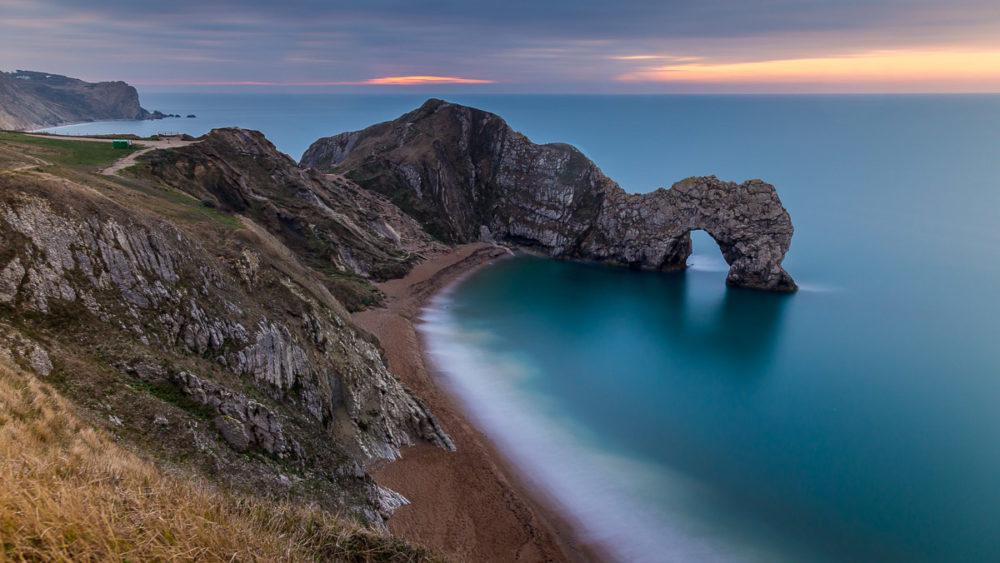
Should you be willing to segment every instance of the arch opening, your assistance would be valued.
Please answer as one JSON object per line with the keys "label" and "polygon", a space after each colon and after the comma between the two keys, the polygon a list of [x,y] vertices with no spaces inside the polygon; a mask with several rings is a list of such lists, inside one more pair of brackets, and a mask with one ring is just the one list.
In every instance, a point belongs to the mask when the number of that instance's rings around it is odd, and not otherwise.
{"label": "arch opening", "polygon": [[729,265],[723,255],[720,245],[709,233],[701,229],[693,229],[687,233],[691,241],[691,253],[686,259],[687,268],[695,271],[718,272],[728,272]]}

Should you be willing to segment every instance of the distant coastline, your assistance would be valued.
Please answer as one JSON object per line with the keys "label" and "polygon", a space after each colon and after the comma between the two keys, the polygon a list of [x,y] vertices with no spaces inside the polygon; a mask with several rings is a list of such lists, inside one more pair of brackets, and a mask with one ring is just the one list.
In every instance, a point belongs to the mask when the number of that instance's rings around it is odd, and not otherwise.
{"label": "distant coastline", "polygon": [[148,111],[140,105],[138,93],[134,87],[122,81],[90,83],[75,78],[44,72],[19,70],[12,72],[0,72],[0,129],[23,131],[36,131],[43,128],[102,121],[153,120],[182,117],[178,114],[166,114],[158,110]]}

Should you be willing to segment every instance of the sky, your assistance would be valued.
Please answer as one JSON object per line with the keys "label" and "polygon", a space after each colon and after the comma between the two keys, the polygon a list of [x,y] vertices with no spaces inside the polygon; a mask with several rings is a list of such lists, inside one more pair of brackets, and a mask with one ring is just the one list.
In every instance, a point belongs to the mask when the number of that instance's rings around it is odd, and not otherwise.
{"label": "sky", "polygon": [[145,90],[254,89],[302,88],[344,92],[710,93],[1000,92],[1000,0],[493,0],[489,2],[438,0],[155,0],[0,0],[0,70],[28,69],[63,74],[90,80],[124,80]]}

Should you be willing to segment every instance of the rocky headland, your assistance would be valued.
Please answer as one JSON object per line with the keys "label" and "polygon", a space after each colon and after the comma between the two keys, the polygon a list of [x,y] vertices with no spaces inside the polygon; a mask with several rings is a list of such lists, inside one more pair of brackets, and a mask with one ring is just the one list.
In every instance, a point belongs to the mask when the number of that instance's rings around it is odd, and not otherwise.
{"label": "rocky headland", "polygon": [[111,120],[127,120],[160,119],[168,116],[157,111],[149,112],[141,107],[136,89],[122,81],[91,83],[61,75],[32,71],[19,70],[9,73],[0,71],[0,129],[11,130],[29,130],[80,122]]}
{"label": "rocky headland", "polygon": [[529,248],[559,258],[592,260],[650,270],[683,270],[691,253],[690,231],[701,228],[715,239],[729,265],[728,285],[778,291],[795,291],[796,285],[781,264],[795,230],[773,186],[755,179],[737,185],[711,176],[690,178],[646,194],[628,194],[577,149],[565,144],[536,145],[506,124],[499,116],[476,109],[433,99],[396,120],[318,140],[303,154],[301,165],[343,174],[363,187],[385,195],[420,221],[429,232],[449,243],[493,241]]}
{"label": "rocky headland", "polygon": [[85,424],[167,473],[202,479],[223,491],[285,503],[314,514],[337,514],[384,534],[388,530],[462,560],[559,560],[591,558],[558,516],[525,492],[522,481],[435,381],[412,324],[425,299],[472,268],[521,246],[557,257],[660,270],[681,269],[691,251],[689,231],[704,228],[718,241],[730,266],[729,284],[782,291],[796,287],[780,265],[793,233],[791,223],[772,186],[756,180],[738,184],[694,177],[646,195],[627,194],[572,146],[533,144],[492,114],[432,99],[422,107],[394,121],[317,141],[298,164],[258,132],[233,128],[216,130],[189,144],[145,151],[129,166],[105,167],[123,159],[110,148],[104,164],[72,158],[73,152],[96,140],[48,140],[8,133],[0,137],[0,375],[36,378],[73,403]]}

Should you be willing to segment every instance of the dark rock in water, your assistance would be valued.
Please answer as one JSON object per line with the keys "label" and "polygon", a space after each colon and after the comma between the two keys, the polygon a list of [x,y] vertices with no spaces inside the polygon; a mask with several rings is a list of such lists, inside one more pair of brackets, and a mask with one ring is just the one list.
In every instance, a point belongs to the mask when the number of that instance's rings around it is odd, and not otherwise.
{"label": "dark rock in water", "polygon": [[388,195],[392,201],[421,221],[429,232],[450,243],[491,239],[536,249],[555,257],[592,260],[652,270],[684,269],[691,252],[690,230],[703,229],[717,241],[730,268],[727,285],[793,292],[797,285],[781,266],[794,230],[773,186],[756,179],[738,185],[710,176],[684,179],[668,190],[661,189],[645,194],[628,194],[577,149],[566,144],[537,145],[510,128],[500,117],[480,110],[432,99],[416,110],[390,122],[318,140],[303,155],[301,165],[345,174],[363,187]]}
{"label": "dark rock in water", "polygon": [[137,92],[135,88],[121,81],[90,83],[60,75],[31,71],[18,70],[12,73],[0,72],[0,129],[32,129],[69,123],[106,120],[137,120],[154,118],[151,114],[140,106]]}
{"label": "dark rock in water", "polygon": [[189,114],[185,117],[190,118],[196,118],[196,115],[194,114]]}

